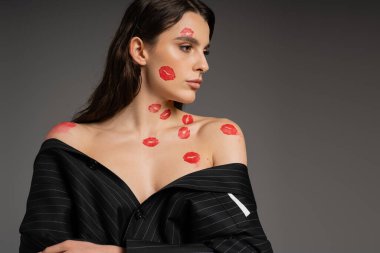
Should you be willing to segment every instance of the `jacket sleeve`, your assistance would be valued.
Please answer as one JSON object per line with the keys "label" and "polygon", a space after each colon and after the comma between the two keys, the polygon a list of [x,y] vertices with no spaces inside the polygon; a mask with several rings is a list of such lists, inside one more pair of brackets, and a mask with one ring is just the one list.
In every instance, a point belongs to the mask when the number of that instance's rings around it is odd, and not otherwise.
{"label": "jacket sleeve", "polygon": [[[197,243],[176,245],[166,244],[137,240],[127,240],[127,253],[150,253],[154,252],[161,253],[167,252],[194,253],[206,252],[227,253],[273,253],[272,247],[264,232],[258,217],[256,202],[253,196],[249,197],[238,194],[213,192],[211,194],[216,202],[210,202],[204,201],[204,203],[209,203],[208,206],[203,206],[193,211],[198,214],[192,216],[190,229],[193,235],[193,240]],[[200,210],[207,210],[206,215],[201,213]]]}
{"label": "jacket sleeve", "polygon": [[73,236],[71,225],[71,212],[72,202],[64,182],[64,179],[58,166],[57,158],[53,156],[39,153],[35,159],[33,169],[31,184],[26,206],[26,212],[19,228],[20,238],[19,253],[35,253],[43,250],[44,248],[72,238]]}

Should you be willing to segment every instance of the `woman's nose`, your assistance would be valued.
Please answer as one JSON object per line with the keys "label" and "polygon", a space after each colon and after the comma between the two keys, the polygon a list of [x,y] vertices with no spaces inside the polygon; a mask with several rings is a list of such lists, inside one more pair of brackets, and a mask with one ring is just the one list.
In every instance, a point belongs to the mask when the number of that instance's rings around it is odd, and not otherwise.
{"label": "woman's nose", "polygon": [[209,66],[205,55],[203,54],[205,53],[201,53],[198,61],[196,66],[196,70],[198,70],[204,73],[208,71],[209,70]]}

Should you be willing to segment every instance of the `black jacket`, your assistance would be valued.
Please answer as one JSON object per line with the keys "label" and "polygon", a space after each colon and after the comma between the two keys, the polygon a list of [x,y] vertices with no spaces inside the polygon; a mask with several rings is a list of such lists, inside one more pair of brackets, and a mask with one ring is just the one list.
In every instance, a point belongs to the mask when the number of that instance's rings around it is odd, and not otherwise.
{"label": "black jacket", "polygon": [[69,145],[57,139],[48,139],[43,142],[34,162],[34,167],[30,190],[27,201],[26,212],[19,229],[21,235],[19,253],[39,252],[47,247],[68,239],[88,241],[99,244],[115,245],[126,248],[126,253],[169,252],[232,252],[263,252],[268,253],[273,252],[271,245],[267,238],[259,221],[256,204],[249,177],[247,166],[241,163],[232,163],[206,168],[183,176],[173,181],[141,203],[137,199],[126,183],[109,169],[90,157]]}

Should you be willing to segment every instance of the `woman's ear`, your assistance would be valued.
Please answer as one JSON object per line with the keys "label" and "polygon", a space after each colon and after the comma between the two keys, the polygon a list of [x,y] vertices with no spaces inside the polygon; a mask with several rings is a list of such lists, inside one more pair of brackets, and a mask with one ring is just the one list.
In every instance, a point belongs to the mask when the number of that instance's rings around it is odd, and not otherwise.
{"label": "woman's ear", "polygon": [[147,62],[148,57],[144,43],[139,37],[133,37],[130,41],[129,49],[129,53],[131,56],[133,61],[138,64],[141,65],[146,65],[146,60]]}

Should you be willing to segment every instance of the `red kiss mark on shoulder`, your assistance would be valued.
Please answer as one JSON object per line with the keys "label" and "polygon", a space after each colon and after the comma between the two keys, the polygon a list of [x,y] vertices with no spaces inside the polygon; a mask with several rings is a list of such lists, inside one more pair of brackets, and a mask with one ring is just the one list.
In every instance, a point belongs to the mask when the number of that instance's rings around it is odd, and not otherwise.
{"label": "red kiss mark on shoulder", "polygon": [[76,126],[77,124],[74,122],[62,122],[58,124],[53,127],[50,131],[50,133],[57,133],[66,132],[70,129]]}
{"label": "red kiss mark on shoulder", "polygon": [[187,27],[183,29],[180,33],[181,36],[187,36],[192,37],[194,33],[194,31],[190,28]]}
{"label": "red kiss mark on shoulder", "polygon": [[220,128],[220,129],[224,134],[229,135],[237,135],[237,130],[234,125],[230,124],[223,124]]}

